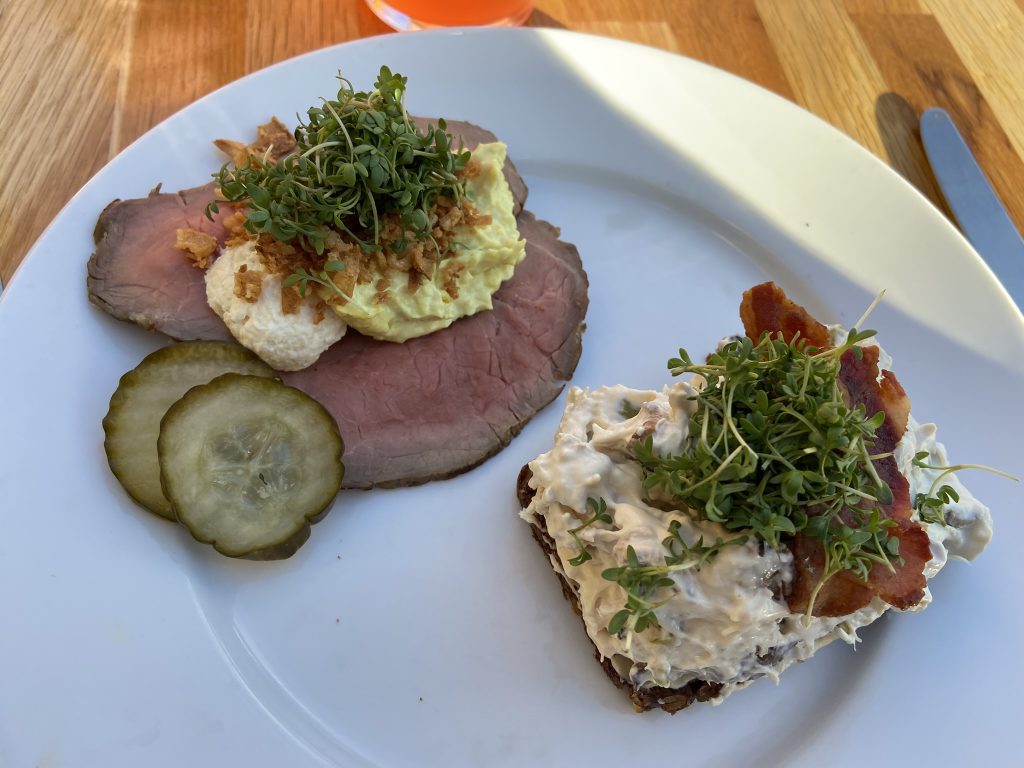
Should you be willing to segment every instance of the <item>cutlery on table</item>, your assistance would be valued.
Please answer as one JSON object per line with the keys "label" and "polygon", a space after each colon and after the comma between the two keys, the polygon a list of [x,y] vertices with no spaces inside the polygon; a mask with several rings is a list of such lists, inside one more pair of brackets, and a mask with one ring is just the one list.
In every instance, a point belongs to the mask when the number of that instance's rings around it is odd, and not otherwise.
{"label": "cutlery on table", "polygon": [[941,190],[962,231],[1020,308],[1024,308],[1024,240],[947,112],[940,108],[929,108],[922,113],[920,124],[922,143]]}

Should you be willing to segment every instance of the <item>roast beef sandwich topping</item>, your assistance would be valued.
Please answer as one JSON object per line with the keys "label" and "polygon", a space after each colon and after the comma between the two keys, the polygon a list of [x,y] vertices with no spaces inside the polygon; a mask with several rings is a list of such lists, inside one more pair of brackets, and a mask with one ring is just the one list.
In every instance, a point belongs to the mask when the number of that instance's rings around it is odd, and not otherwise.
{"label": "roast beef sandwich topping", "polygon": [[527,191],[496,137],[472,124],[409,118],[403,106],[407,79],[383,67],[372,91],[357,91],[343,77],[337,96],[312,109],[292,134],[275,118],[262,127],[254,144],[217,140],[231,160],[215,175],[215,184],[172,195],[110,204],[96,227],[97,250],[90,261],[89,298],[112,314],[182,339],[235,337],[280,371],[304,368],[342,336],[348,324],[372,338],[399,342],[445,328],[458,318],[491,308],[491,297],[526,254],[515,223]]}
{"label": "roast beef sandwich topping", "polygon": [[[263,157],[247,152],[241,165],[229,163],[215,176],[221,197],[207,206],[211,220],[228,203],[239,209],[227,223],[234,231],[228,250],[253,246],[264,262],[258,269],[214,266],[206,276],[209,301],[236,338],[281,371],[307,367],[345,332],[337,330],[338,320],[377,340],[400,342],[445,328],[458,318],[491,308],[491,297],[526,254],[515,223],[514,196],[503,173],[507,148],[498,142],[480,144],[471,151],[454,144],[443,120],[421,129],[407,114],[403,103],[407,79],[382,66],[373,91],[356,91],[344,77],[336,97],[308,110],[307,119],[295,129],[293,151],[275,160],[269,147]],[[280,299],[263,303],[263,312],[276,311],[278,322],[261,324],[258,334],[250,332],[250,314],[237,304],[255,303],[269,284]],[[330,333],[315,333],[326,314],[335,315]],[[284,345],[303,350],[291,357],[278,353]],[[305,302],[308,318],[299,311]]]}
{"label": "roast beef sandwich topping", "polygon": [[575,247],[560,240],[557,229],[523,210],[527,189],[496,136],[470,123],[407,117],[404,108],[405,79],[383,68],[373,90],[359,93],[343,79],[337,97],[312,110],[293,133],[275,118],[261,127],[253,144],[221,140],[216,143],[231,159],[208,185],[168,195],[155,189],[147,198],[114,202],[99,216],[88,278],[89,299],[110,314],[179,339],[238,339],[294,385],[323,404],[341,427],[348,446],[344,487],[361,488],[416,484],[449,477],[479,464],[505,446],[537,411],[557,396],[579,361],[587,302],[587,278]]}

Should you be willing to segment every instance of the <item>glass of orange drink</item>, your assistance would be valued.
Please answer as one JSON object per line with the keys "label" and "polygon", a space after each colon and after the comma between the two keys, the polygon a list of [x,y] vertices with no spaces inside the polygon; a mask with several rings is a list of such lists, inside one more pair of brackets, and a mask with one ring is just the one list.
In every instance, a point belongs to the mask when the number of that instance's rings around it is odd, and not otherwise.
{"label": "glass of orange drink", "polygon": [[365,0],[371,10],[388,25],[400,31],[437,27],[464,26],[512,26],[522,24],[532,11],[533,0]]}

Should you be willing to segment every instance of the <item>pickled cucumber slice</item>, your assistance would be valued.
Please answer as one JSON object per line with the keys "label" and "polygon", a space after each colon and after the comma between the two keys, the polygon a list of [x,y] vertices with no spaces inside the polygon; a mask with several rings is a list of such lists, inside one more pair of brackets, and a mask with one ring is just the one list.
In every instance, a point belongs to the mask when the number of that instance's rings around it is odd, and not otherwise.
{"label": "pickled cucumber slice", "polygon": [[162,422],[158,441],[162,486],[178,520],[200,541],[211,544],[224,555],[254,559],[279,559],[291,556],[309,537],[311,524],[321,519],[339,490],[343,475],[343,443],[334,419],[318,402],[298,390],[271,379],[227,373],[202,386],[192,389],[168,410]]}
{"label": "pickled cucumber slice", "polygon": [[235,372],[267,377],[275,377],[276,373],[253,353],[237,344],[217,341],[194,341],[175,344],[158,350],[148,356],[134,369],[123,375],[111,399],[108,412],[103,421],[105,435],[104,446],[110,468],[117,479],[133,499],[154,514],[171,520],[175,519],[169,502],[162,493],[157,446],[161,420],[169,407],[192,387],[203,384],[224,373]]}

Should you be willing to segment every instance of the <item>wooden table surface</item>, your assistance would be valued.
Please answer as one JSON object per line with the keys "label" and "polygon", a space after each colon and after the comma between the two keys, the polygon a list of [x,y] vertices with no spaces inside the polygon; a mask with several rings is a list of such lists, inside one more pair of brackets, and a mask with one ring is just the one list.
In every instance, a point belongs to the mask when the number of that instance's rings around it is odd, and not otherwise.
{"label": "wooden table surface", "polygon": [[[922,109],[936,104],[950,111],[1017,224],[1024,230],[1024,0],[537,0],[529,25],[561,27],[640,42],[702,60],[762,85],[814,112],[883,158],[932,199],[943,205],[921,148],[916,122]],[[72,195],[116,153],[163,118],[219,86],[278,61],[320,47],[390,31],[358,0],[0,0],[0,276],[6,282],[40,233]]]}

